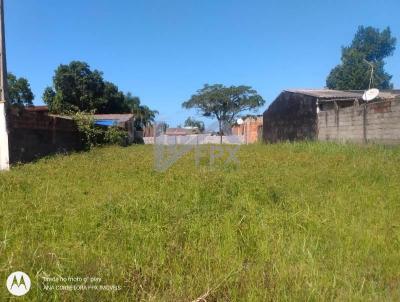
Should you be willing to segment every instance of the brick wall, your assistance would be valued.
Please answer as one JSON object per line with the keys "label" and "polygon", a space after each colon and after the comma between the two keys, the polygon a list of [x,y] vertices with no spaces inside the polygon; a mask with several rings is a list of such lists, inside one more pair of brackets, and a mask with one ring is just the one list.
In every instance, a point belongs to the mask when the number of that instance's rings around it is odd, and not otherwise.
{"label": "brick wall", "polygon": [[308,139],[312,140],[317,138],[317,109],[316,98],[314,97],[294,93],[287,91],[283,91],[278,97],[269,107],[267,111],[264,112],[263,119],[263,138],[265,142],[270,142],[302,140]]}
{"label": "brick wall", "polygon": [[71,120],[59,117],[49,116],[46,114],[17,109],[13,108],[8,110],[7,119],[7,124],[9,135],[10,159],[11,163],[31,161],[38,158],[55,153],[79,150],[83,150],[82,138],[77,130],[75,123]]}
{"label": "brick wall", "polygon": [[388,100],[358,105],[356,101],[353,106],[345,108],[337,108],[330,110],[318,112],[318,139],[324,141],[331,141],[373,142],[391,144],[400,143],[400,98],[393,100]]}
{"label": "brick wall", "polygon": [[261,139],[263,123],[263,118],[261,117],[257,117],[255,118],[247,118],[245,119],[243,124],[241,125],[234,126],[232,129],[232,134],[235,135],[243,136],[246,143],[254,143],[260,140]]}

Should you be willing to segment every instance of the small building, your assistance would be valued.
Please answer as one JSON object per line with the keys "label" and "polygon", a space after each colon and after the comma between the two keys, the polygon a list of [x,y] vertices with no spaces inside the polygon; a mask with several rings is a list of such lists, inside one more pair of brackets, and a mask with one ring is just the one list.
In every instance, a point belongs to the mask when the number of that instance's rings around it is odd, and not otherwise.
{"label": "small building", "polygon": [[[352,140],[357,141],[361,140],[368,141],[367,131],[370,123],[368,124],[368,117],[373,118],[380,118],[380,123],[383,118],[374,115],[379,113],[372,104],[382,102],[390,102],[400,97],[400,90],[393,90],[381,91],[377,99],[367,104],[363,101],[362,96],[365,91],[344,91],[324,89],[301,89],[297,90],[284,90],[275,100],[263,114],[263,139],[267,142],[302,140]],[[371,140],[379,141],[379,133],[373,136],[370,136]],[[352,128],[348,130],[352,124],[356,123],[359,128],[358,130]],[[358,119],[364,113],[365,118],[360,122]],[[333,136],[332,132],[332,128],[338,129]],[[359,110],[366,110],[363,113]],[[375,130],[371,128],[370,131]]]}
{"label": "small building", "polygon": [[200,134],[201,132],[199,128],[199,127],[190,126],[186,126],[182,128],[189,134]]}
{"label": "small building", "polygon": [[262,139],[263,121],[263,117],[264,116],[261,115],[257,116],[253,116],[247,117],[243,119],[243,124],[239,125],[237,124],[232,127],[232,135],[243,136],[244,138],[244,142],[247,143],[254,143],[259,141]]}
{"label": "small building", "polygon": [[137,139],[142,139],[143,135],[141,131],[136,131],[135,126],[134,114],[95,114],[94,117],[96,125],[106,127],[110,127],[115,126],[123,129],[127,131],[129,143],[133,142]]}
{"label": "small building", "polygon": [[134,118],[134,114],[94,114],[95,124],[99,125],[108,126],[119,126],[123,127],[127,122],[132,122]]}
{"label": "small building", "polygon": [[167,128],[165,134],[165,135],[170,136],[185,136],[191,134],[192,134],[191,131],[184,128]]}

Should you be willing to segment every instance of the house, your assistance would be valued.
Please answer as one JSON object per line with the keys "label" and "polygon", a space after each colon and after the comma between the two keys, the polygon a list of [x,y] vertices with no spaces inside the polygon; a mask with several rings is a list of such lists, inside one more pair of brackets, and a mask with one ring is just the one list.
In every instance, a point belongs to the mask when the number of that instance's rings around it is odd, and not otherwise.
{"label": "house", "polygon": [[[106,127],[116,126],[126,130],[128,133],[129,142],[133,142],[135,138],[142,137],[141,131],[135,131],[134,124],[134,114],[95,114],[94,117],[95,121],[95,125]],[[61,118],[68,119],[72,118],[68,116],[62,116],[50,114],[48,106],[30,106],[25,108],[28,112],[35,114],[38,118],[48,116],[55,116]]]}
{"label": "house", "polygon": [[182,128],[189,134],[200,134],[201,132],[199,128],[200,127],[186,126]]}
{"label": "house", "polygon": [[[344,91],[324,89],[300,89],[296,90],[284,90],[275,100],[263,114],[263,137],[264,141],[269,142],[301,140],[341,140],[364,141],[368,140],[367,130],[369,130],[369,140],[380,141],[383,139],[375,128],[371,128],[372,123],[367,120],[378,119],[375,124],[380,123],[377,127],[382,125],[382,121],[383,115],[377,115],[381,109],[377,109],[378,104],[384,103],[393,110],[397,110],[397,100],[400,96],[400,90],[392,90],[382,91],[377,98],[371,102],[365,103],[362,98],[364,91]],[[400,125],[400,121],[393,120],[393,123]],[[386,134],[384,134],[389,136],[390,128]],[[388,118],[391,111],[385,116]],[[365,114],[365,118],[361,117]]]}
{"label": "house", "polygon": [[123,127],[128,123],[133,123],[134,118],[134,114],[95,114],[94,116],[95,122],[95,124],[103,126],[118,126]]}
{"label": "house", "polygon": [[129,143],[133,142],[137,139],[142,139],[143,135],[141,131],[136,131],[135,126],[135,120],[133,114],[95,114],[94,117],[95,121],[95,125],[106,127],[110,127],[115,126],[123,129],[127,131]]}
{"label": "house", "polygon": [[191,134],[191,132],[184,128],[167,128],[165,134],[168,136],[185,136]]}
{"label": "house", "polygon": [[261,115],[257,116],[250,116],[243,119],[243,124],[239,125],[237,124],[232,127],[232,134],[234,135],[243,136],[246,143],[254,143],[260,141],[262,137],[263,121],[263,117],[264,116]]}

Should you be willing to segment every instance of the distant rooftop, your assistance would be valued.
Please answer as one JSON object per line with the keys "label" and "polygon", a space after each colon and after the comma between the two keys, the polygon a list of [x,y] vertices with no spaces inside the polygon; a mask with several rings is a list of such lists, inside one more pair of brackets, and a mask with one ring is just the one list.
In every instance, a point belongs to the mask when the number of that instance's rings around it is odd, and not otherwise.
{"label": "distant rooftop", "polygon": [[183,136],[188,134],[188,130],[183,128],[168,128],[167,127],[165,135],[166,133],[166,135],[175,136]]}

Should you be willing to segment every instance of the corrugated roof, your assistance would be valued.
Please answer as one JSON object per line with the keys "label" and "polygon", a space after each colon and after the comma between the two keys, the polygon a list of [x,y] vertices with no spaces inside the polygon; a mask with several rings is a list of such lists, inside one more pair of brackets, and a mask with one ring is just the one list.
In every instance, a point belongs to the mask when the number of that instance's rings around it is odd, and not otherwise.
{"label": "corrugated roof", "polygon": [[134,117],[134,115],[132,114],[95,114],[94,117],[95,120],[112,120],[120,122],[124,122],[128,121]]}
{"label": "corrugated roof", "polygon": [[289,89],[284,91],[295,93],[302,94],[315,97],[322,99],[342,99],[357,98],[361,98],[363,94],[363,91],[343,91],[339,90],[323,89]]}
{"label": "corrugated roof", "polygon": [[[302,94],[318,98],[322,100],[327,99],[325,100],[340,99],[361,99],[365,91],[356,90],[346,91],[339,90],[323,89],[286,89],[287,92]],[[389,99],[393,98],[400,97],[400,90],[381,90],[378,99]]]}
{"label": "corrugated roof", "polygon": [[381,90],[378,96],[378,99],[391,99],[400,97],[400,90],[396,89],[392,90]]}

